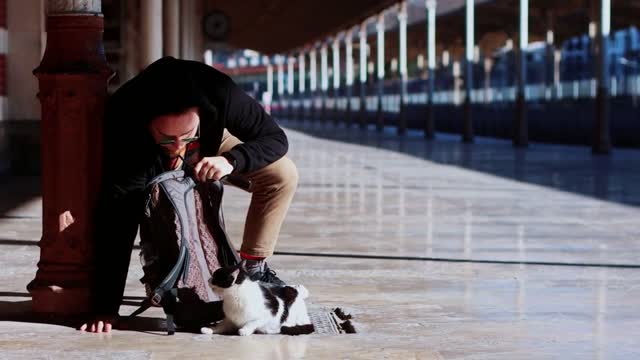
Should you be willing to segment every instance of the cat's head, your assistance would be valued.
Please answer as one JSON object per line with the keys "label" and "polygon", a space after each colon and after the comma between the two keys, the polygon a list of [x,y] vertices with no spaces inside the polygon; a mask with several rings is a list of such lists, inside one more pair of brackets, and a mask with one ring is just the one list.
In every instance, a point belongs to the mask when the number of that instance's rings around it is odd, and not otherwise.
{"label": "cat's head", "polygon": [[211,287],[215,291],[219,291],[233,287],[235,285],[241,285],[244,281],[249,279],[249,275],[247,273],[244,268],[244,261],[233,266],[220,268],[215,271],[214,272],[209,282]]}

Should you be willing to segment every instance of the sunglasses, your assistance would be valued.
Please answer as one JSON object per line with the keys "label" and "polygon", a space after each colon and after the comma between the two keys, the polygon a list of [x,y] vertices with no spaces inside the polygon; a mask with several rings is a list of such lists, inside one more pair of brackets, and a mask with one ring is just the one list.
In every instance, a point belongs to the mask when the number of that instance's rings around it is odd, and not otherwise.
{"label": "sunglasses", "polygon": [[180,143],[189,144],[198,140],[200,136],[200,124],[198,124],[198,127],[195,136],[182,139],[176,139],[178,140],[171,139],[161,140],[156,144],[163,146],[172,145]]}

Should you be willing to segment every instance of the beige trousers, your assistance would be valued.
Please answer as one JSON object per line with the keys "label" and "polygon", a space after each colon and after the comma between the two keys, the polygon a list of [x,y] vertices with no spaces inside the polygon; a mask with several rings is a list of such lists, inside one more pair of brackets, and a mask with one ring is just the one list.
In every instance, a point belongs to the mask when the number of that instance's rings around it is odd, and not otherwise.
{"label": "beige trousers", "polygon": [[[252,195],[250,206],[246,218],[241,252],[252,256],[267,257],[272,255],[280,232],[281,227],[294,195],[298,182],[298,175],[296,165],[286,156],[258,170],[245,175],[252,183],[250,191]],[[242,143],[239,139],[232,135],[225,128],[218,154],[231,150],[235,145]]]}

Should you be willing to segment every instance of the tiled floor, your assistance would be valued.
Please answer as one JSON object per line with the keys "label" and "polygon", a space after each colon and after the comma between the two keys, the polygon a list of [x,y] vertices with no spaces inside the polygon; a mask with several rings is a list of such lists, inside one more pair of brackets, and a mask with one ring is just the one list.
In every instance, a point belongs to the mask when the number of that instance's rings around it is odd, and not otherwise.
{"label": "tiled floor", "polygon": [[[112,357],[130,359],[198,358],[281,359],[297,358],[542,359],[640,359],[640,162],[640,150],[619,150],[609,157],[593,157],[587,148],[532,144],[527,150],[514,150],[508,142],[478,139],[475,145],[463,145],[446,135],[428,144],[418,135],[408,135],[402,140],[393,135],[336,128],[288,124],[329,139],[325,139],[290,130],[291,153],[301,176],[299,189],[287,219],[272,265],[288,282],[305,284],[310,290],[312,307],[341,307],[355,316],[358,335],[339,335],[223,337],[182,333],[170,338],[154,331],[115,331],[110,335],[85,334],[60,326],[18,322],[0,321],[0,358],[40,359],[51,358],[80,359]],[[11,312],[20,312],[29,307],[25,286],[34,275],[38,254],[41,203],[33,189],[34,179],[18,179],[0,189],[0,264],[0,320]],[[240,190],[230,189],[225,200],[226,217],[232,238],[237,242],[241,237],[243,214],[250,200]],[[126,296],[141,296],[137,257],[134,253]],[[143,320],[153,325],[162,312],[150,311]],[[132,312],[133,306],[123,306],[122,313]]]}

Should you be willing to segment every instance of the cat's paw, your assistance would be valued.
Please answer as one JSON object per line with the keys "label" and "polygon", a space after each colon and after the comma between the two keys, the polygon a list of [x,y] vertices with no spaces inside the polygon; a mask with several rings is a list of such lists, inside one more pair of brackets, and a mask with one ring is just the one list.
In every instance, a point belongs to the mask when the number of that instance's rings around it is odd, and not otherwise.
{"label": "cat's paw", "polygon": [[213,334],[213,329],[209,327],[201,327],[200,331],[202,335],[203,334],[207,334],[209,335]]}
{"label": "cat's paw", "polygon": [[238,334],[241,336],[248,336],[253,334],[254,332],[254,330],[245,328],[242,328],[238,330]]}

